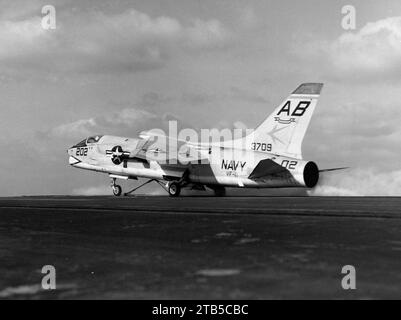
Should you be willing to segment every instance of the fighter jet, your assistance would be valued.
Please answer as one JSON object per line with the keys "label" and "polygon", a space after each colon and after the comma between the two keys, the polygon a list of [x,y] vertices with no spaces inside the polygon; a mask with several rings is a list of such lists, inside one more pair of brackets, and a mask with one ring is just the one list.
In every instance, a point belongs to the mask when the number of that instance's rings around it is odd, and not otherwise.
{"label": "fighter jet", "polygon": [[322,83],[305,83],[301,85],[254,130],[246,136],[225,141],[193,142],[151,132],[142,132],[137,139],[107,135],[91,136],[68,149],[69,163],[72,167],[104,173],[110,175],[112,192],[116,196],[122,196],[122,187],[116,183],[117,179],[129,179],[148,178],[146,182],[124,194],[128,195],[151,182],[157,182],[173,197],[179,196],[182,188],[201,190],[212,189],[216,196],[225,196],[227,187],[240,188],[313,188],[318,184],[320,172],[344,169],[340,168],[320,170],[315,162],[303,159],[301,149],[304,137],[323,87]]}

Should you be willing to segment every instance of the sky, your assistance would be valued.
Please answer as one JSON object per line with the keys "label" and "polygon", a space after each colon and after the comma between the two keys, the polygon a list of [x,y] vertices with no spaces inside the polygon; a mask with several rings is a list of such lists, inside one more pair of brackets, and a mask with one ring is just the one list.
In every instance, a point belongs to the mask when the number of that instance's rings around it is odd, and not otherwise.
{"label": "sky", "polygon": [[[326,174],[311,195],[401,195],[400,143],[401,139],[401,2],[396,0],[358,0],[350,1],[292,0],[270,1],[208,0],[82,1],[56,0],[0,1],[0,146],[3,151],[0,161],[0,196],[52,194],[97,194],[110,193],[108,176],[77,170],[68,166],[67,148],[86,137],[95,134],[107,134],[134,137],[143,130],[164,127],[169,119],[177,119],[182,127],[205,128],[232,128],[239,125],[253,128],[272,112],[301,82],[324,82],[325,86],[303,144],[303,158],[315,161],[321,169],[348,165],[348,171]],[[51,4],[56,8],[56,29],[47,30],[42,27],[42,6]],[[342,25],[344,5],[353,5],[356,10],[356,30],[345,30]]]}

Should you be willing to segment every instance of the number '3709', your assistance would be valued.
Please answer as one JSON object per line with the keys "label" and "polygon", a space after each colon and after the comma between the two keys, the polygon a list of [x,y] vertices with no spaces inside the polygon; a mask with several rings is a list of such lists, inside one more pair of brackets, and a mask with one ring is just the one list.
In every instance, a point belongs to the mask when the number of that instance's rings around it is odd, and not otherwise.
{"label": "number '3709'", "polygon": [[260,143],[252,143],[251,145],[251,149],[255,151],[265,151],[269,152],[272,151],[272,144]]}

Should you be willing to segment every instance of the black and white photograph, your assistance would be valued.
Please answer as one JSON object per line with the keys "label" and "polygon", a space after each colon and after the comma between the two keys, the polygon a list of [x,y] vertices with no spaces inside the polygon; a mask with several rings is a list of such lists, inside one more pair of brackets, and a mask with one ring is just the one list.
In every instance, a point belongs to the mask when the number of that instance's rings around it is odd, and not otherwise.
{"label": "black and white photograph", "polygon": [[129,300],[146,303],[145,315],[158,319],[170,316],[177,319],[227,316],[232,319],[256,315],[251,302],[273,300],[397,300],[401,298],[401,24],[401,2],[397,0],[98,0],[0,0],[0,226],[0,300]]}

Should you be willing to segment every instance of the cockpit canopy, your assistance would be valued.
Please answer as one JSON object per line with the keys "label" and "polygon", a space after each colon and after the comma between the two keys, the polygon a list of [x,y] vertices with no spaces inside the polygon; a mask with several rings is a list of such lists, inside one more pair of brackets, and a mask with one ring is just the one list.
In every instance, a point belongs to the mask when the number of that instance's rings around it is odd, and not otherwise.
{"label": "cockpit canopy", "polygon": [[92,136],[88,138],[83,140],[77,144],[72,147],[75,148],[86,147],[88,143],[89,144],[97,143],[102,137],[102,135],[95,135],[97,136]]}
{"label": "cockpit canopy", "polygon": [[97,135],[95,136],[94,136],[87,138],[86,143],[89,144],[93,143],[97,143],[102,137],[101,135]]}

